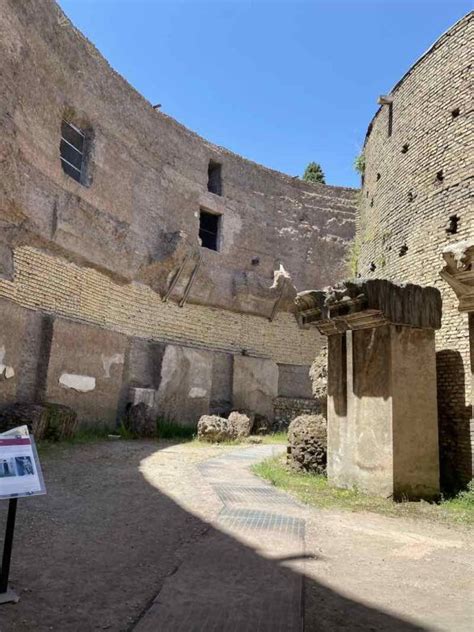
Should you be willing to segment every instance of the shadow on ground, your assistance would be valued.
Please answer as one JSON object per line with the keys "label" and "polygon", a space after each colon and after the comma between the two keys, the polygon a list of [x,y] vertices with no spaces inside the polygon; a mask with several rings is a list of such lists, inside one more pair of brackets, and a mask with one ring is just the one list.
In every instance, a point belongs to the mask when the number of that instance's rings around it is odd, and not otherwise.
{"label": "shadow on ground", "polygon": [[[169,444],[121,441],[52,448],[42,455],[48,496],[20,500],[18,509],[17,527],[10,583],[22,595],[19,604],[0,606],[0,632],[36,631],[83,632],[99,630],[130,632],[136,628],[168,578],[179,569],[186,582],[185,563],[206,541],[217,544],[206,551],[224,552],[228,559],[216,559],[216,564],[227,563],[229,571],[225,586],[212,577],[204,578],[200,585],[190,586],[187,605],[191,619],[178,629],[183,632],[217,630],[246,630],[265,631],[302,629],[301,620],[294,629],[286,626],[279,612],[271,582],[283,574],[289,586],[294,585],[296,573],[285,565],[288,560],[270,560],[259,555],[256,551],[186,511],[170,498],[146,482],[139,469],[141,461]],[[425,629],[350,599],[311,579],[305,578],[305,631],[374,630],[403,632]],[[5,501],[0,506],[0,527],[3,531],[7,505]],[[242,593],[250,575],[254,578],[266,578],[258,585],[251,585]],[[178,627],[165,627],[162,632],[174,632]],[[257,619],[253,614],[255,606],[260,611]],[[201,614],[207,611],[207,624]],[[252,603],[242,600],[244,593]]]}

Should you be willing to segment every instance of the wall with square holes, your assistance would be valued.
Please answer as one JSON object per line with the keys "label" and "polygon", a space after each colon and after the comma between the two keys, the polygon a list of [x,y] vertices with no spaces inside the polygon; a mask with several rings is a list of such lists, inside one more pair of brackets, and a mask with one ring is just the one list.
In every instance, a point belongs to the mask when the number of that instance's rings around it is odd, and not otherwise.
{"label": "wall with square holes", "polygon": [[[427,53],[413,66],[388,95],[392,100],[392,105],[382,105],[369,126],[364,147],[365,170],[358,208],[356,238],[353,250],[352,263],[357,276],[388,279],[434,286],[440,290],[443,300],[443,325],[437,336],[439,420],[442,449],[442,474],[447,484],[449,476],[469,480],[472,475],[473,453],[470,404],[471,394],[467,314],[458,313],[458,301],[452,290],[438,275],[444,264],[442,250],[448,244],[474,236],[474,213],[469,198],[472,187],[472,151],[474,128],[469,122],[471,107],[469,41],[472,41],[473,21],[471,14],[462,19],[437,41]],[[392,121],[389,129],[390,107]]]}

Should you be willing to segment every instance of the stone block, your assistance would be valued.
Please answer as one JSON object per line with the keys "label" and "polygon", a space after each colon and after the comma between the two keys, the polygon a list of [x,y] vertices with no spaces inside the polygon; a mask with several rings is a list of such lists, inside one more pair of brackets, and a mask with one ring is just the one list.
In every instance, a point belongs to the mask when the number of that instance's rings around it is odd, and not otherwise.
{"label": "stone block", "polygon": [[436,398],[436,374],[434,330],[390,325],[329,336],[328,407],[328,479],[332,485],[344,488],[357,488],[369,493],[396,498],[430,498],[439,494],[439,467]]}
{"label": "stone block", "polygon": [[157,424],[152,409],[143,402],[141,402],[133,405],[128,409],[123,421],[123,423],[127,431],[135,438],[141,437],[144,438],[150,438],[156,436],[157,432]]}
{"label": "stone block", "polygon": [[77,411],[80,422],[89,425],[104,425],[111,426],[116,423],[117,409],[122,382],[124,359],[127,340],[123,335],[96,327],[86,325],[60,318],[54,321],[46,391],[46,400],[67,405]]}
{"label": "stone block", "polygon": [[233,425],[228,421],[230,420],[214,415],[203,415],[199,420],[197,425],[198,439],[202,441],[207,441],[213,443],[220,443],[220,442],[233,440],[236,438]]}
{"label": "stone block", "polygon": [[161,372],[161,380],[157,395],[157,410],[160,417],[182,425],[195,425],[201,416],[209,412],[212,378],[213,354],[207,351],[173,345],[167,345],[163,358]]}
{"label": "stone block", "polygon": [[252,419],[248,416],[242,413],[236,412],[238,411],[233,411],[229,416],[228,421],[230,425],[233,429],[234,434],[237,439],[244,438],[249,436],[252,429]]}
{"label": "stone block", "polygon": [[310,366],[306,365],[280,364],[278,366],[279,373],[278,392],[278,397],[301,398],[312,398],[312,390],[310,376]]}
{"label": "stone block", "polygon": [[149,408],[153,410],[155,406],[155,402],[156,392],[154,389],[146,388],[141,388],[131,387],[129,395],[129,400],[132,405],[137,405],[141,403],[145,404]]}
{"label": "stone block", "polygon": [[239,410],[246,410],[265,417],[273,422],[274,416],[274,400],[278,394],[278,366],[273,360],[243,356],[234,356],[233,385],[233,407]]}
{"label": "stone block", "polygon": [[293,420],[290,425],[288,431],[288,462],[291,467],[296,470],[322,474],[326,473],[327,451],[327,426],[326,419],[321,415],[301,415]]}

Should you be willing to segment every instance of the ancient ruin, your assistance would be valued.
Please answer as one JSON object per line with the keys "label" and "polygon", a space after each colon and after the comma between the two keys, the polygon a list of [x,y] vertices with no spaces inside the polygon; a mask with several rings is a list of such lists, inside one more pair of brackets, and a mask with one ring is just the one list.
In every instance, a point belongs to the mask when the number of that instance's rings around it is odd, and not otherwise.
{"label": "ancient ruin", "polygon": [[57,402],[74,408],[82,424],[115,426],[129,405],[145,403],[156,416],[195,427],[202,414],[227,414],[234,409],[247,409],[270,418],[289,419],[313,407],[308,369],[323,340],[316,330],[300,329],[293,313],[296,290],[333,283],[344,277],[346,255],[355,231],[355,190],[310,183],[262,167],[208,142],[153,107],[118,75],[51,0],[4,2],[0,13],[2,72],[2,150],[0,194],[1,229],[0,248],[0,404]]}
{"label": "ancient ruin", "polygon": [[297,299],[303,323],[314,325],[328,340],[328,480],[335,486],[361,489],[367,492],[395,498],[435,498],[439,492],[439,479],[436,392],[435,331],[441,325],[441,297],[436,289],[410,285],[402,286],[383,280],[365,280],[344,283],[327,291],[303,292]]}
{"label": "ancient ruin", "polygon": [[[352,276],[437,287],[442,296],[442,322],[435,335],[441,479],[444,487],[463,485],[473,477],[474,431],[471,420],[471,366],[468,331],[468,313],[458,309],[458,299],[449,284],[439,275],[445,249],[458,242],[472,239],[474,234],[474,214],[471,201],[473,129],[469,122],[472,94],[470,82],[473,17],[472,12],[453,25],[399,80],[390,93],[379,98],[380,107],[368,127],[362,154],[362,184],[356,220],[357,228],[351,255]],[[320,287],[314,284],[305,289]]]}
{"label": "ancient ruin", "polygon": [[[0,622],[1,632],[124,632],[224,632],[471,631],[474,504],[474,214],[472,204],[472,12],[447,30],[379,102],[354,165],[361,176],[360,189],[326,185],[321,165],[311,162],[302,178],[274,171],[207,141],[150,103],[118,75],[53,0],[0,0],[0,501]],[[459,15],[459,7],[423,7],[410,12],[384,7],[321,7],[321,3],[194,3],[116,1],[75,8],[78,23],[100,29],[99,46],[112,40],[125,59],[147,76],[142,88],[175,108],[166,78],[180,87],[179,106],[216,128],[237,110],[235,99],[221,99],[226,82],[254,107],[259,98],[268,120],[243,123],[264,141],[282,119],[316,140],[314,154],[297,160],[320,160],[344,174],[343,152],[353,145],[352,126],[364,73],[385,87],[390,67],[448,15]],[[280,151],[296,154],[288,131]],[[279,102],[271,98],[274,81]]]}
{"label": "ancient ruin", "polygon": [[[440,38],[380,102],[380,108],[369,125],[361,158],[362,186],[357,206],[354,189],[309,183],[265,168],[206,141],[151,105],[118,75],[51,0],[5,2],[0,15],[3,99],[1,109],[2,149],[0,192],[0,406],[61,404],[76,412],[80,424],[113,428],[125,418],[150,430],[156,417],[195,428],[203,414],[225,418],[235,409],[258,417],[261,429],[285,428],[297,415],[325,413],[324,391],[328,380],[328,476],[335,485],[358,487],[387,496],[433,497],[444,486],[464,485],[472,476],[473,427],[472,414],[472,256],[473,212],[468,206],[470,163],[462,157],[473,129],[469,127],[468,47],[464,46],[472,27],[472,15],[464,17]],[[319,355],[321,366],[313,367],[316,398],[311,387],[310,366]],[[324,365],[326,336],[329,348],[329,376]],[[447,265],[439,276],[443,255]]]}

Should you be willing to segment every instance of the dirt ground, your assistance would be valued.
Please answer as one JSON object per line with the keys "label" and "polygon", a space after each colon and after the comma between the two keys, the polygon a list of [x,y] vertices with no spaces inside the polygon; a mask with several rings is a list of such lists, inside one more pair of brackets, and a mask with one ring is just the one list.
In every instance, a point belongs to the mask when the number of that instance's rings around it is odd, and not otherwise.
{"label": "dirt ground", "polygon": [[[223,505],[199,471],[200,464],[219,455],[238,452],[244,448],[145,442],[107,441],[89,444],[50,447],[41,454],[48,495],[20,500],[10,582],[22,598],[18,604],[0,606],[0,632],[84,632],[102,630],[125,632],[140,628],[140,623],[159,593],[173,595],[173,587],[195,551],[200,548],[204,562],[215,541],[232,550],[237,558],[255,565],[257,561],[264,571],[285,563],[292,573],[305,575],[305,631],[362,630],[438,630],[462,632],[473,629],[473,555],[472,532],[462,527],[450,527],[374,515],[297,507],[295,511],[305,523],[305,557],[276,562],[251,545],[216,528],[216,517]],[[3,532],[7,503],[0,503],[0,527]],[[192,629],[216,629],[195,625]],[[245,629],[270,629],[256,626]]]}

